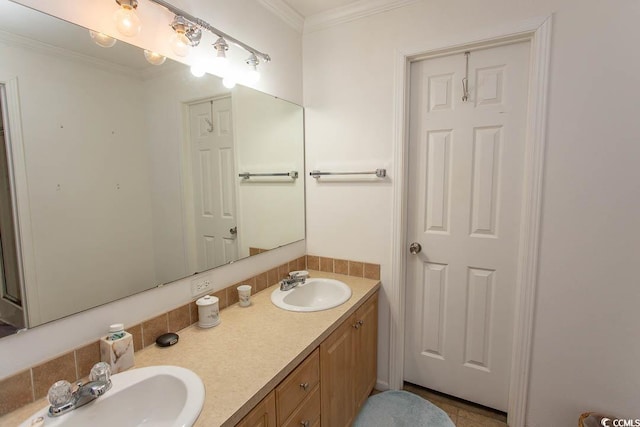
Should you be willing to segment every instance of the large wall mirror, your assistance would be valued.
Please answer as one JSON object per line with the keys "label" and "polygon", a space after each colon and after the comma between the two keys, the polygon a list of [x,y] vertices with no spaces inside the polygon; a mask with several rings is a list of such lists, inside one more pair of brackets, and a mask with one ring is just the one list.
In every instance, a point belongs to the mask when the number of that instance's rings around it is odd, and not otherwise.
{"label": "large wall mirror", "polygon": [[[17,258],[22,267],[17,272],[2,264],[1,335],[16,328],[32,327],[304,238],[303,109],[299,106],[245,87],[225,88],[217,76],[194,77],[187,66],[168,60],[161,65],[150,65],[140,49],[119,41],[111,48],[99,47],[90,37],[88,30],[7,1],[0,1],[0,88],[2,92],[2,152],[8,154],[2,165],[0,184],[6,191],[0,195],[2,258],[8,264]],[[25,308],[27,324],[19,323]],[[11,245],[19,248],[12,257]]]}

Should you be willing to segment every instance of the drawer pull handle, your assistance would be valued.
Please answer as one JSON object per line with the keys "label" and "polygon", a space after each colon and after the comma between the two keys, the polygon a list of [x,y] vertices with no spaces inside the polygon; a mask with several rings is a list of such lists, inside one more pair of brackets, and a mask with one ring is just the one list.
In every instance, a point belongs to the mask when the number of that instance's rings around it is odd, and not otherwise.
{"label": "drawer pull handle", "polygon": [[304,391],[307,391],[309,387],[309,383],[301,383],[300,386]]}
{"label": "drawer pull handle", "polygon": [[304,420],[306,421],[301,421],[301,423],[300,423],[302,427],[309,427],[310,423],[308,420]]}

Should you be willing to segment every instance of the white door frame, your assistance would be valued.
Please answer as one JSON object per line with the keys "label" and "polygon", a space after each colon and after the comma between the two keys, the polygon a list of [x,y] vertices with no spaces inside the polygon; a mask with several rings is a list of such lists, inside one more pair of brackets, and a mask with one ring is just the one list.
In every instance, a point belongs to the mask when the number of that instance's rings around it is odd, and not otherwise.
{"label": "white door frame", "polygon": [[494,46],[521,40],[529,40],[531,44],[529,96],[528,102],[523,189],[523,197],[516,291],[514,330],[508,412],[508,424],[514,427],[524,426],[525,419],[533,329],[535,293],[538,269],[539,235],[542,200],[542,185],[546,136],[547,99],[551,45],[551,29],[552,17],[548,16],[468,34],[457,35],[453,38],[428,42],[420,46],[397,51],[395,55],[394,86],[394,145],[395,183],[393,195],[393,231],[392,242],[394,249],[392,256],[391,271],[392,284],[389,294],[391,319],[389,359],[389,386],[394,389],[402,389],[404,369],[405,295],[405,280],[407,249],[406,233],[407,229],[408,151],[409,73],[410,63],[430,57],[445,55],[480,46]]}
{"label": "white door frame", "polygon": [[22,305],[25,328],[34,325],[40,324],[40,300],[38,294],[38,284],[36,271],[34,242],[31,225],[31,211],[27,175],[25,149],[19,91],[18,77],[14,75],[7,75],[0,72],[0,84],[4,85],[6,100],[6,112],[4,110],[6,130],[5,134],[8,148],[9,178],[12,186],[11,191],[16,200],[13,209],[21,288],[23,298]]}

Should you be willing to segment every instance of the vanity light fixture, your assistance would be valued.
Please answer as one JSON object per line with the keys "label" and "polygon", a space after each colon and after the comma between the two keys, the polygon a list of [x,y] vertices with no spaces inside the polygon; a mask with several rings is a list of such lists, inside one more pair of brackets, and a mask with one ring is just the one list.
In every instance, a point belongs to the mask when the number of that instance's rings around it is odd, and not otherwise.
{"label": "vanity light fixture", "polygon": [[201,77],[205,75],[207,67],[206,66],[202,61],[198,61],[191,65],[190,70],[191,74],[196,77]]}
{"label": "vanity light fixture", "polygon": [[235,87],[236,83],[235,79],[229,76],[227,76],[222,79],[223,86],[229,89],[233,89]]}
{"label": "vanity light fixture", "polygon": [[214,67],[222,73],[224,73],[228,67],[228,60],[226,57],[226,52],[229,48],[228,44],[223,37],[219,37],[213,46],[216,51],[216,56],[214,60]]}
{"label": "vanity light fixture", "polygon": [[175,33],[170,40],[171,47],[176,55],[184,57],[190,53],[191,48],[199,45],[202,35],[201,29],[191,22],[182,16],[176,15],[171,25]]}
{"label": "vanity light fixture", "polygon": [[120,7],[114,14],[114,18],[116,22],[116,27],[121,34],[131,37],[138,35],[141,29],[141,23],[135,12],[138,5],[138,0],[115,0]]}
{"label": "vanity light fixture", "polygon": [[166,58],[166,57],[155,52],[145,49],[144,52],[144,56],[145,58],[150,64],[155,65],[161,65],[165,62]]}
{"label": "vanity light fixture", "polygon": [[114,38],[102,33],[91,30],[89,30],[90,36],[95,43],[100,47],[109,48],[114,46],[117,40]]}
{"label": "vanity light fixture", "polygon": [[[163,0],[150,0],[148,1],[163,7],[175,15],[174,19],[171,25],[175,33],[171,38],[170,45],[176,55],[184,57],[189,55],[191,48],[199,45],[203,30],[210,32],[218,38],[213,45],[216,53],[212,68],[215,73],[223,76],[226,88],[235,86],[236,77],[228,75],[226,52],[229,48],[229,42],[249,52],[250,56],[246,61],[250,69],[244,80],[251,84],[257,82],[260,77],[257,67],[261,60],[266,63],[271,60],[270,56],[217,29],[207,22],[184,11]],[[138,0],[115,0],[121,8],[115,14],[118,29],[123,35],[134,36],[138,34],[141,28],[139,19],[134,12],[138,5]],[[194,64],[196,75],[202,72],[201,68],[208,70],[208,65]]]}
{"label": "vanity light fixture", "polygon": [[260,80],[260,74],[257,68],[259,61],[255,53],[252,51],[250,56],[245,62],[250,68],[247,75],[247,79],[249,83],[253,84]]}

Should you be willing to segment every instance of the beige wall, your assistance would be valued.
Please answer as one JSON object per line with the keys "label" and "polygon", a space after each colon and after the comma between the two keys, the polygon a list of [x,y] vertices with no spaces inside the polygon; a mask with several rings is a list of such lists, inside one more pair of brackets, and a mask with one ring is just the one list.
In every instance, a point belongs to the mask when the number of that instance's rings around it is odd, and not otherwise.
{"label": "beige wall", "polygon": [[[347,165],[357,163],[382,164],[393,161],[394,51],[552,14],[554,13],[547,145],[538,293],[527,422],[530,427],[574,426],[580,413],[590,408],[637,419],[640,379],[636,363],[640,349],[635,312],[640,301],[634,259],[640,251],[640,191],[638,170],[640,123],[637,116],[640,58],[637,52],[639,2],[626,0],[612,2],[567,0],[519,1],[495,0],[475,1],[430,0],[304,35],[304,97],[306,112],[307,169],[313,169],[318,164]],[[309,179],[307,186],[308,253],[344,258],[357,257],[381,264],[384,290],[391,291],[392,221],[394,183],[363,186],[349,184],[322,186]],[[379,381],[388,381],[389,307],[384,291],[380,303]]]}
{"label": "beige wall", "polygon": [[232,94],[235,136],[236,170],[240,173],[278,173],[296,171],[300,174],[298,179],[283,177],[270,178],[264,177],[253,178],[247,181],[240,180],[237,189],[239,252],[240,257],[250,256],[250,248],[268,249],[279,246],[286,242],[301,240],[304,236],[304,182],[303,111],[299,106],[239,86]]}
{"label": "beige wall", "polygon": [[[21,45],[6,41],[0,44],[0,76],[18,76],[21,111],[22,141],[26,164],[15,165],[26,173],[28,191],[20,192],[16,197],[29,201],[29,212],[20,211],[21,218],[31,220],[21,225],[30,229],[32,251],[24,251],[23,256],[34,256],[24,264],[34,268],[26,275],[29,324],[36,325],[148,288],[155,282],[151,224],[152,212],[148,162],[149,155],[144,128],[137,125],[144,122],[141,84],[138,79],[127,74],[103,69],[93,62],[81,59],[69,53],[48,54],[35,47]],[[122,251],[121,243],[127,241],[129,251]],[[68,268],[71,259],[75,268]],[[118,161],[124,156],[128,162]]]}

